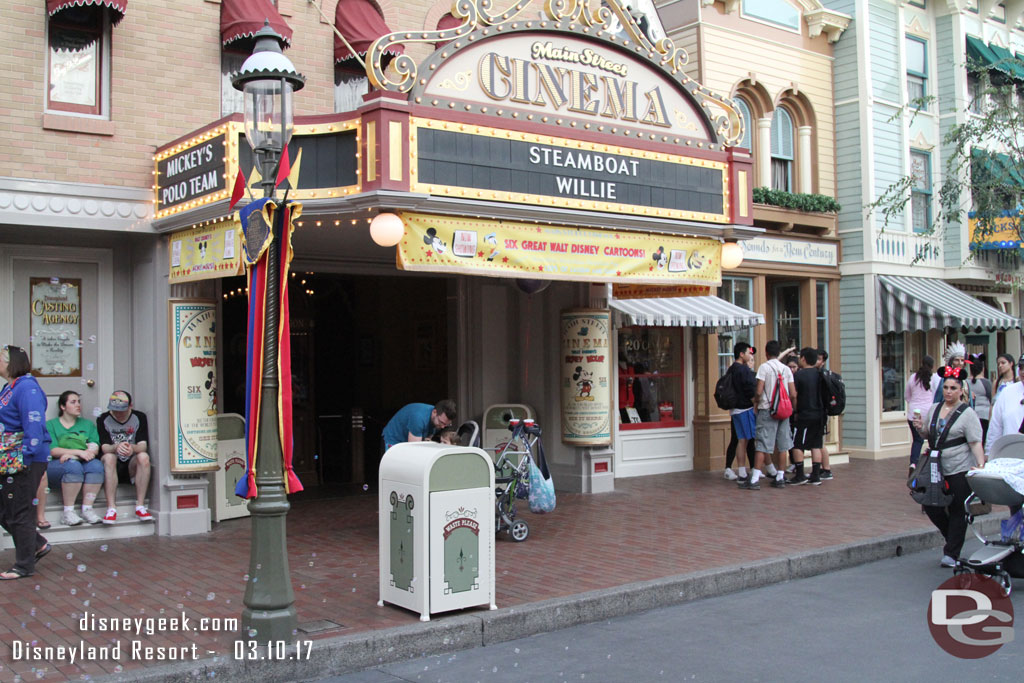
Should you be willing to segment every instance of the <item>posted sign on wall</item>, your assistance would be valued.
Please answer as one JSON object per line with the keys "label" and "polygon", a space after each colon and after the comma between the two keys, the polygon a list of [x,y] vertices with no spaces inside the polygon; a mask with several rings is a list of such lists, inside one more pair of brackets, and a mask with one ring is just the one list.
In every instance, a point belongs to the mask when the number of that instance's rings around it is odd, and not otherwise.
{"label": "posted sign on wall", "polygon": [[30,299],[30,336],[32,372],[37,377],[81,377],[82,342],[81,337],[81,279],[39,278],[30,279],[31,294]]}
{"label": "posted sign on wall", "polygon": [[560,382],[562,410],[562,442],[572,445],[605,445],[611,442],[611,388],[609,355],[612,329],[610,311],[601,309],[571,309],[562,311],[560,353],[561,373]]}
{"label": "posted sign on wall", "polygon": [[200,300],[171,300],[169,304],[170,326],[172,333],[170,372],[171,406],[172,472],[191,472],[218,470],[217,443],[216,308],[215,302]]}

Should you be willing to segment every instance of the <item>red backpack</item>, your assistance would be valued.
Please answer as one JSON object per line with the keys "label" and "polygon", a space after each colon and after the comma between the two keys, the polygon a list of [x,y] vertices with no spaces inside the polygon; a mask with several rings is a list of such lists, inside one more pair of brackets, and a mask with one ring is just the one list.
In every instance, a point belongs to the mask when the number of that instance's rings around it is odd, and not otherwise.
{"label": "red backpack", "polygon": [[780,420],[784,420],[790,417],[793,413],[793,406],[789,394],[788,389],[785,385],[784,378],[782,373],[778,373],[776,382],[769,405],[770,414],[773,419]]}

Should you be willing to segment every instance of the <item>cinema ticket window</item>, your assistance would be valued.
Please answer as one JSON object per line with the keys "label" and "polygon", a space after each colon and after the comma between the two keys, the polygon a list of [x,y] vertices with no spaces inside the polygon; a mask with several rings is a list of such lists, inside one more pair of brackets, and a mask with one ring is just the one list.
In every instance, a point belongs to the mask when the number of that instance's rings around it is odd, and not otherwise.
{"label": "cinema ticket window", "polygon": [[637,327],[621,328],[618,333],[618,362],[619,428],[625,430],[684,426],[683,397],[683,345],[681,328]]}

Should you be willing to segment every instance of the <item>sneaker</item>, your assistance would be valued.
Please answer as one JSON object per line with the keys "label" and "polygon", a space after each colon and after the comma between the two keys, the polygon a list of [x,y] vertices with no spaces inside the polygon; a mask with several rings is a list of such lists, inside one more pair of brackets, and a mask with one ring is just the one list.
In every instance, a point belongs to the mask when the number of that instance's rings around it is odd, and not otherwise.
{"label": "sneaker", "polygon": [[737,485],[740,486],[750,481],[750,476],[748,475],[744,477],[739,477],[735,480]]}
{"label": "sneaker", "polygon": [[102,519],[102,523],[106,525],[114,525],[117,521],[117,514],[116,510],[112,509],[108,509],[106,514]]}
{"label": "sneaker", "polygon": [[95,512],[92,508],[86,508],[81,511],[81,517],[86,523],[91,524],[99,524],[102,520]]}
{"label": "sneaker", "polygon": [[955,568],[957,565],[957,561],[952,557],[944,554],[940,562],[940,566],[946,568]]}
{"label": "sneaker", "polygon": [[136,507],[135,516],[137,520],[144,522],[151,522],[155,520],[145,507],[146,506]]}
{"label": "sneaker", "polygon": [[68,526],[76,526],[82,524],[84,520],[72,510],[63,510],[61,517],[61,523]]}
{"label": "sneaker", "polygon": [[772,480],[771,486],[775,488],[786,488],[787,482],[783,479],[779,479],[777,478]]}
{"label": "sneaker", "polygon": [[751,490],[760,490],[760,483],[751,483],[748,479],[738,483],[740,489]]}
{"label": "sneaker", "polygon": [[830,480],[834,478],[833,474],[832,474],[831,470],[822,469],[820,473],[820,480]]}
{"label": "sneaker", "polygon": [[726,468],[724,471],[724,477],[726,480],[733,481],[737,480],[738,478],[737,474],[730,468]]}
{"label": "sneaker", "polygon": [[907,474],[908,479],[913,476],[916,470],[916,465],[912,463],[909,467],[908,472],[908,476]]}
{"label": "sneaker", "polygon": [[787,485],[796,486],[807,484],[809,480],[807,476],[803,474],[799,475],[795,475],[787,481]]}
{"label": "sneaker", "polygon": [[807,483],[811,484],[816,486],[821,484],[822,480],[820,476],[812,473],[807,479]]}

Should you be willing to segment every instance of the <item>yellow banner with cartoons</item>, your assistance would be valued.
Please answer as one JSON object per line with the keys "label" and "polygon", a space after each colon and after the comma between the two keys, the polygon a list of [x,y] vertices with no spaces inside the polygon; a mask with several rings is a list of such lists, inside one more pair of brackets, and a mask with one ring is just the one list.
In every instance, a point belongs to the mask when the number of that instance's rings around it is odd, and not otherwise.
{"label": "yellow banner with cartoons", "polygon": [[713,239],[552,226],[493,220],[401,213],[406,232],[397,248],[397,268],[410,271],[444,272],[499,277],[647,284],[719,286],[721,282],[721,243]]}
{"label": "yellow banner with cartoons", "polygon": [[241,226],[237,219],[233,217],[228,219],[199,228],[192,228],[171,234],[169,240],[170,264],[169,283],[177,283],[218,278],[238,275],[244,272],[241,257]]}

